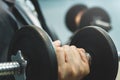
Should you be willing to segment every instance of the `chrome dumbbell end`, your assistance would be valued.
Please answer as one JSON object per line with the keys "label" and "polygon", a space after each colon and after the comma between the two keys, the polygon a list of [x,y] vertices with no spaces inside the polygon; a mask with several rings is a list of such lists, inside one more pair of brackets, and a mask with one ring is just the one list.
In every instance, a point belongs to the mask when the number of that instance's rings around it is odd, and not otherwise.
{"label": "chrome dumbbell end", "polygon": [[14,75],[15,79],[16,80],[26,80],[25,70],[27,65],[27,62],[23,57],[20,50],[19,50],[16,55],[12,55],[11,58],[11,60],[13,61],[9,62],[0,63],[0,76],[13,75]]}

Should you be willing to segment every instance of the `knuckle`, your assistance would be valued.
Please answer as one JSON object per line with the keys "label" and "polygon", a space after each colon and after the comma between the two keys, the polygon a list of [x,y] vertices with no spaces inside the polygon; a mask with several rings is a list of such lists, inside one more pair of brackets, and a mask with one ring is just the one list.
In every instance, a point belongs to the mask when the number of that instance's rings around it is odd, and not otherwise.
{"label": "knuckle", "polygon": [[81,48],[80,49],[81,51],[85,53],[86,52],[85,49]]}
{"label": "knuckle", "polygon": [[63,51],[63,48],[62,47],[58,47],[57,46],[56,51],[59,52]]}
{"label": "knuckle", "polygon": [[64,45],[63,48],[68,48],[70,46],[68,45]]}
{"label": "knuckle", "polygon": [[73,45],[69,46],[72,48],[76,48],[77,47]]}

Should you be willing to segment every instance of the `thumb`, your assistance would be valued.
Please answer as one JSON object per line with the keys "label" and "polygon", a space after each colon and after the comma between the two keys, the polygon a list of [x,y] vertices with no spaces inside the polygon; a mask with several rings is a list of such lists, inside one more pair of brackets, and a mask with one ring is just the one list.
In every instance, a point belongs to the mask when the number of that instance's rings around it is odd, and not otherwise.
{"label": "thumb", "polygon": [[56,47],[60,47],[61,43],[61,41],[59,40],[57,40],[53,42],[53,45]]}

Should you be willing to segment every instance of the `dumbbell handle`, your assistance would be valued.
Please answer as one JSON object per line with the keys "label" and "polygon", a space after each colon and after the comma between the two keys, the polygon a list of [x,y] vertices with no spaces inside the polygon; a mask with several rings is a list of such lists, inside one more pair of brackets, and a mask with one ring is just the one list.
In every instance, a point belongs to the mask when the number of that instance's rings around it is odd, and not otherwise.
{"label": "dumbbell handle", "polygon": [[92,59],[90,54],[86,52],[86,55],[89,62],[89,65],[91,65],[91,61]]}
{"label": "dumbbell handle", "polygon": [[11,60],[13,61],[9,62],[0,63],[0,76],[1,76],[13,75],[15,78],[15,80],[26,80],[26,74],[25,76],[26,72],[25,73],[26,69],[25,71],[27,64],[27,62],[23,57],[20,50],[19,49],[16,55],[12,55],[11,58]]}
{"label": "dumbbell handle", "polygon": [[[10,75],[21,74],[22,72],[22,68],[23,68],[25,67],[21,67],[25,64],[21,64],[16,61],[12,61],[14,62],[8,62],[0,63],[0,76]],[[91,55],[90,57],[89,53],[86,53],[87,56],[90,63],[91,63]],[[120,53],[118,53],[118,58],[120,62]],[[24,63],[26,64],[25,61]]]}
{"label": "dumbbell handle", "polygon": [[17,62],[3,62],[5,63],[0,63],[0,76],[10,75],[19,74],[21,73],[21,67],[19,63]]}

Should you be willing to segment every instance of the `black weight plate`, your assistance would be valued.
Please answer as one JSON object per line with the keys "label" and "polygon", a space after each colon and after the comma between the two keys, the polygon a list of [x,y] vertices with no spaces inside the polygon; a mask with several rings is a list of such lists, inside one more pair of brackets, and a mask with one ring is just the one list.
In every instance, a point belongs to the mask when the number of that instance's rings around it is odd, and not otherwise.
{"label": "black weight plate", "polygon": [[83,4],[77,4],[73,6],[67,11],[65,18],[65,22],[67,27],[71,32],[75,32],[76,31],[77,27],[75,20],[76,17],[78,13],[82,11],[87,9],[87,6]]}
{"label": "black weight plate", "polygon": [[46,32],[39,28],[35,26],[26,26],[24,27],[19,30],[18,31],[13,38],[12,42],[11,42],[8,56],[8,60],[10,60],[11,55],[15,55],[18,50],[21,50],[23,56],[27,61],[26,75],[27,79],[25,80],[57,80],[58,76],[58,70],[57,61],[54,49],[52,43],[51,39],[48,36]]}
{"label": "black weight plate", "polygon": [[78,28],[83,28],[85,26],[98,26],[106,30],[107,31],[108,31],[113,27],[109,26],[107,27],[99,25],[94,24],[95,20],[99,19],[108,23],[111,23],[111,20],[109,14],[103,9],[98,7],[95,7],[91,8],[87,10],[86,11],[86,12],[82,15],[80,24],[79,24]]}
{"label": "black weight plate", "polygon": [[92,57],[90,69],[90,73],[87,77],[86,76],[84,80],[115,80],[117,74],[118,68],[118,56],[116,48],[111,38],[107,33],[107,32],[99,27],[91,26],[87,27],[85,27],[77,32],[76,33],[73,37],[73,39],[71,41],[70,45],[75,45],[80,48],[84,48],[91,56]]}
{"label": "black weight plate", "polygon": [[12,37],[18,28],[18,27],[17,23],[14,17],[10,11],[8,6],[1,0],[0,1],[0,62],[3,62],[7,60],[7,57],[6,57],[9,45],[12,38]]}

